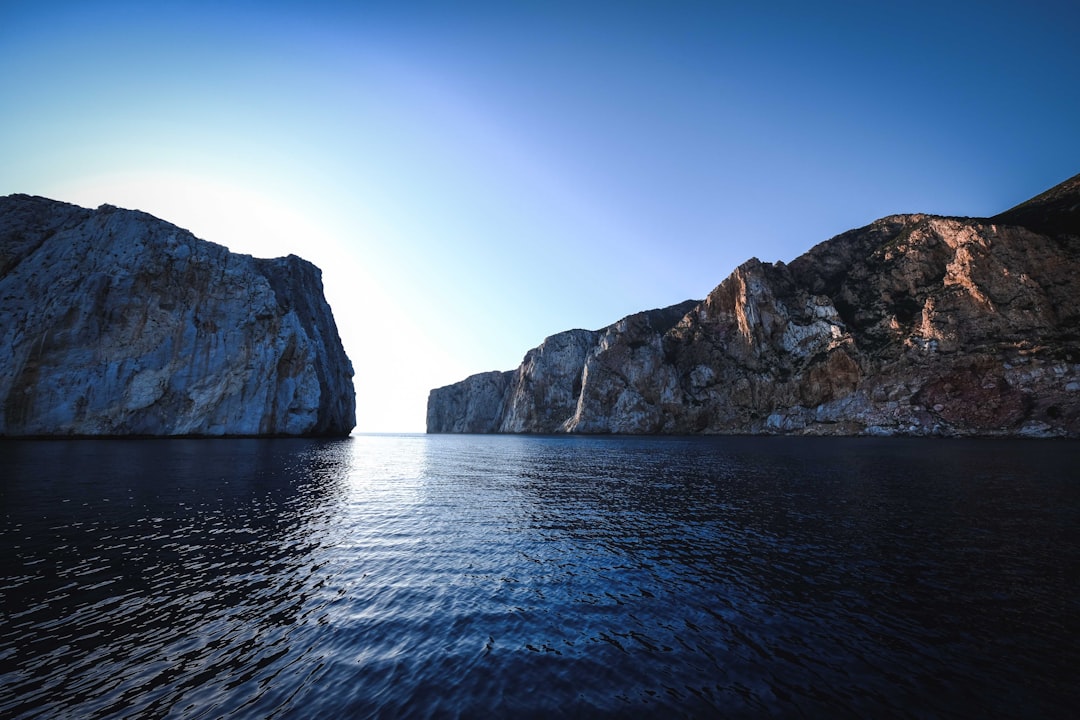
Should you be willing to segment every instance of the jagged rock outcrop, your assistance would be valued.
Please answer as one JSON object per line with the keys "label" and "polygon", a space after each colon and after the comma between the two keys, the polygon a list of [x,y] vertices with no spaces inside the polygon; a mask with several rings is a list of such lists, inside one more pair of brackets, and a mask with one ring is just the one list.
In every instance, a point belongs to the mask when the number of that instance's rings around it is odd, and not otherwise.
{"label": "jagged rock outcrop", "polygon": [[[1015,208],[990,219],[940,217],[917,214],[887,217],[824,242],[789,264],[747,260],[701,302],[633,316],[597,333],[578,368],[562,367],[555,395],[527,361],[517,371],[516,387],[530,386],[531,411],[508,422],[515,395],[508,387],[486,405],[499,413],[486,419],[486,426],[504,432],[877,434],[1080,436],[1080,180],[1080,175]],[[431,391],[428,432],[455,432],[442,418],[446,399],[461,391],[460,384]],[[577,396],[575,405],[563,396],[567,388]]]}
{"label": "jagged rock outcrop", "polygon": [[16,195],[0,198],[0,436],[109,435],[345,435],[356,425],[352,366],[343,349],[330,308],[324,300],[320,270],[297,256],[265,260],[237,254],[145,213],[106,206],[91,210],[39,197]]}
{"label": "jagged rock outcrop", "polygon": [[573,414],[557,428],[562,431],[596,433],[654,433],[672,431],[668,421],[678,412],[678,379],[669,363],[665,362],[663,338],[685,315],[698,305],[698,301],[685,301],[667,308],[643,312],[627,317],[598,333],[597,341],[586,357],[575,384],[579,391]]}
{"label": "jagged rock outcrop", "polygon": [[[427,411],[428,432],[513,433],[604,432],[625,431],[617,423],[614,427],[594,412],[596,405],[611,401],[630,411],[654,397],[652,388],[654,363],[651,352],[660,347],[662,338],[699,301],[686,301],[674,306],[632,315],[600,331],[572,330],[553,335],[528,353],[516,371],[480,373],[454,384],[431,391]],[[641,411],[655,416],[650,407]],[[586,390],[589,367],[592,374]]]}

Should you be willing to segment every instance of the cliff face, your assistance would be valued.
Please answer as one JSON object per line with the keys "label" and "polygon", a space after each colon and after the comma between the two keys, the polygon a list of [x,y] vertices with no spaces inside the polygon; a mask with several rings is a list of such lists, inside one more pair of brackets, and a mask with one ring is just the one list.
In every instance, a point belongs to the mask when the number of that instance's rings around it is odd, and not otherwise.
{"label": "cliff face", "polygon": [[611,402],[632,413],[639,407],[651,417],[657,416],[655,409],[645,407],[648,398],[653,398],[652,385],[656,351],[662,352],[663,335],[698,302],[687,301],[665,309],[649,311],[630,316],[600,331],[570,330],[547,338],[540,346],[529,351],[516,371],[475,374],[460,382],[430,392],[427,412],[428,433],[452,432],[485,433],[632,432],[621,428],[621,417],[612,428],[609,413],[596,413],[596,406]]}
{"label": "cliff face", "polygon": [[0,435],[344,435],[355,426],[352,366],[344,353],[317,268],[296,256],[267,260],[236,254],[144,213],[103,206],[94,211],[38,197],[16,195],[0,198]]}
{"label": "cliff face", "polygon": [[[576,376],[561,385],[576,395],[576,404],[561,399],[547,406],[534,391],[538,409],[518,423],[507,423],[508,394],[491,426],[507,432],[894,434],[1080,436],[1080,180],[1078,176],[1024,204],[990,219],[950,218],[921,215],[891,216],[822,243],[789,264],[748,260],[700,302],[629,317],[596,334]],[[431,392],[428,432],[455,431],[432,414],[459,385]],[[517,373],[519,386],[538,381],[527,359]],[[528,421],[544,415],[543,424]]]}

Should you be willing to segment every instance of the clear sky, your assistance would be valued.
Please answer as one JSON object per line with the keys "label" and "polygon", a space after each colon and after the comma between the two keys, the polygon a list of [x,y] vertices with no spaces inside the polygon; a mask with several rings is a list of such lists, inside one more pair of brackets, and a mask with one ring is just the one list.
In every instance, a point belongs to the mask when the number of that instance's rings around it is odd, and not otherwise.
{"label": "clear sky", "polygon": [[0,4],[0,195],[23,191],[92,207],[105,203],[144,210],[234,250],[264,257],[295,253],[321,266],[327,295],[356,370],[358,431],[423,431],[427,391],[477,372],[511,369],[546,336],[572,327],[598,328],[636,311],[703,297],[745,259],[789,260],[835,234],[896,212],[991,215],[1080,172],[1080,4],[1074,0],[858,2],[691,2],[687,1],[535,2],[58,2],[3,0]]}

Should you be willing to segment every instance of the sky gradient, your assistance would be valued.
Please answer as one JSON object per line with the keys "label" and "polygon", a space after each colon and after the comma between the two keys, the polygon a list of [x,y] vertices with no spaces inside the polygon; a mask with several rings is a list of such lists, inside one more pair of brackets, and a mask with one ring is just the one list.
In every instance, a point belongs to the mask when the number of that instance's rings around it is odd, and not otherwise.
{"label": "sky gradient", "polygon": [[325,289],[356,372],[358,428],[362,432],[423,431],[427,392],[476,372],[511,369],[546,336],[569,328],[600,328],[632,312],[703,297],[747,257],[789,261],[820,241],[893,212],[992,215],[1080,172],[1080,4],[1069,2],[758,3],[694,2],[313,2],[5,2],[0,5],[0,196],[21,191],[92,207],[105,203],[146,211],[233,250],[265,257],[295,253],[322,267]]}

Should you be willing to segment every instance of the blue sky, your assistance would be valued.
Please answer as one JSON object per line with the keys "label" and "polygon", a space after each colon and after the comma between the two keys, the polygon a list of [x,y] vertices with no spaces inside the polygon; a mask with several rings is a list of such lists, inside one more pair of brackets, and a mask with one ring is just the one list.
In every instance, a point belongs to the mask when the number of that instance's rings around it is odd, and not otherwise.
{"label": "blue sky", "polygon": [[423,431],[427,391],[473,373],[515,367],[525,352],[552,333],[575,327],[598,328],[636,311],[704,296],[746,258],[787,261],[835,234],[896,212],[991,215],[1080,172],[1080,6],[1073,2],[644,2],[78,2],[9,2],[0,6],[0,193],[29,192],[92,207],[102,203],[142,209],[234,250],[267,257],[293,252],[318,264],[357,377],[358,431]]}

